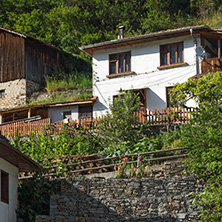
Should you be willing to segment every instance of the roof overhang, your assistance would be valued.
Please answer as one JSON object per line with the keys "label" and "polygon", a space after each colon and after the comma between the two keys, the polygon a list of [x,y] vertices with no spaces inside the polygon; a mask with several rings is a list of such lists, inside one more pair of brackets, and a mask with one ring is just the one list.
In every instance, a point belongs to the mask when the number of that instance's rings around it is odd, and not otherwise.
{"label": "roof overhang", "polygon": [[10,145],[6,142],[1,139],[0,140],[0,157],[18,168],[20,172],[30,172],[32,171],[41,169],[40,165],[28,157],[26,156],[21,152]]}
{"label": "roof overhang", "polygon": [[95,96],[90,99],[86,100],[76,100],[60,102],[48,103],[41,104],[35,105],[23,106],[21,107],[11,108],[0,110],[0,114],[10,113],[22,111],[34,108],[45,108],[60,107],[76,105],[85,105],[92,104],[97,100],[97,96]]}
{"label": "roof overhang", "polygon": [[95,96],[93,97],[89,100],[82,100],[70,101],[58,103],[48,104],[45,106],[49,108],[56,107],[62,107],[66,106],[81,105],[85,105],[92,104],[96,101],[97,97]]}
{"label": "roof overhang", "polygon": [[125,46],[129,45],[142,43],[157,40],[176,37],[186,35],[191,35],[190,31],[192,28],[192,34],[196,34],[202,32],[215,32],[210,27],[203,25],[201,26],[193,26],[174,29],[163,31],[142,35],[131,37],[120,39],[113,40],[105,42],[97,43],[80,47],[80,51],[81,50],[92,56],[94,52],[98,50]]}

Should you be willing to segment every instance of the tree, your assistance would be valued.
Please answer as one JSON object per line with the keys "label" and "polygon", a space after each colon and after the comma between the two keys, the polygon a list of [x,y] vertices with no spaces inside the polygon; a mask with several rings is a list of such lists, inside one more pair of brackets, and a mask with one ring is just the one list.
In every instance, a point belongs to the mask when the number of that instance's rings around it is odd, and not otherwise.
{"label": "tree", "polygon": [[124,91],[119,94],[118,97],[114,98],[113,103],[114,104],[110,104],[110,112],[107,112],[100,129],[100,138],[104,138],[103,142],[105,146],[110,145],[118,145],[121,143],[126,142],[132,146],[141,139],[142,139],[147,132],[145,131],[149,128],[145,123],[145,125],[140,122],[138,114],[140,110],[140,99],[138,94],[133,92],[134,91]]}
{"label": "tree", "polygon": [[191,119],[189,124],[183,127],[181,131],[182,143],[189,148],[189,154],[186,163],[187,170],[195,174],[199,178],[203,179],[210,184],[203,193],[197,195],[197,202],[203,206],[201,217],[207,221],[222,221],[222,202],[220,198],[222,195],[222,72],[216,72],[216,73],[208,75],[198,79],[190,79],[186,82],[181,84],[177,84],[172,91],[171,99],[183,106],[190,99],[194,99],[198,106],[197,110],[193,114],[193,119]]}

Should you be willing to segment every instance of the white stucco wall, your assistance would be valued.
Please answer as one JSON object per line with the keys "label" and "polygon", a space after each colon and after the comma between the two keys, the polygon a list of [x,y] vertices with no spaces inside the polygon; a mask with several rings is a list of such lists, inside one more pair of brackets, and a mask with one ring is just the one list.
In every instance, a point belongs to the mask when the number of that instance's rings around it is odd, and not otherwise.
{"label": "white stucco wall", "polygon": [[63,120],[63,112],[67,111],[71,111],[71,116],[73,120],[79,119],[78,118],[78,105],[74,105],[76,106],[71,106],[57,107],[49,108],[48,111],[48,115],[51,120],[51,122],[55,122],[58,121]]}
{"label": "white stucco wall", "polygon": [[0,158],[0,170],[2,170],[8,173],[9,175],[9,203],[7,204],[3,202],[0,199],[0,221],[3,222],[16,222],[16,215],[17,201],[17,197],[18,179],[18,168],[4,160],[5,159]]}
{"label": "white stucco wall", "polygon": [[[148,110],[162,108],[166,107],[166,87],[172,86],[176,83],[180,83],[184,82],[189,78],[196,74],[196,58],[194,40],[192,36],[184,36],[180,37],[156,41],[117,48],[95,51],[93,55],[93,77],[94,81],[93,88],[93,96],[98,96],[98,99],[93,108],[93,117],[105,114],[105,110],[109,107],[109,103],[112,102],[113,95],[117,95],[120,89],[124,90],[135,89],[146,89],[146,104]],[[160,45],[164,44],[180,42],[183,41],[184,45],[184,60],[187,64],[187,66],[177,67],[160,70],[156,68],[160,66]],[[111,79],[106,77],[109,73],[109,54],[117,53],[127,51],[131,51],[131,71],[135,71],[135,75],[116,77]],[[198,37],[198,45],[200,45],[200,40]]]}

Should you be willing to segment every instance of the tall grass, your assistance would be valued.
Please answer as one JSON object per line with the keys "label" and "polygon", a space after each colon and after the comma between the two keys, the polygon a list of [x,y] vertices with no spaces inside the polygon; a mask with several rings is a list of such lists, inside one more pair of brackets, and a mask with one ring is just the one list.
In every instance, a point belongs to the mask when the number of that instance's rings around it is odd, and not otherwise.
{"label": "tall grass", "polygon": [[30,105],[42,104],[47,103],[62,102],[67,101],[77,100],[90,99],[92,97],[92,93],[90,92],[80,92],[79,94],[69,95],[69,96],[61,94],[56,94],[56,93],[54,94],[50,97],[49,98],[35,101],[31,99],[28,102],[29,106]]}
{"label": "tall grass", "polygon": [[74,72],[69,74],[61,73],[54,73],[50,78],[49,76],[46,80],[46,87],[48,92],[52,92],[69,90],[76,89],[82,89],[91,88],[92,86],[92,81],[91,74],[89,73],[78,73]]}

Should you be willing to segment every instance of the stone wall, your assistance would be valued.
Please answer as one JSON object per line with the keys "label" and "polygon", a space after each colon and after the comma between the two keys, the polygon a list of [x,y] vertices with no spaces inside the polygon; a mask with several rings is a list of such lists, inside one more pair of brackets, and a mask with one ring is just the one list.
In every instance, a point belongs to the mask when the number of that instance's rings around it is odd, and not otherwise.
{"label": "stone wall", "polygon": [[24,79],[17,79],[17,80],[0,83],[0,90],[5,90],[5,94],[4,97],[0,98],[0,109],[17,107],[18,106],[25,105],[26,103],[26,80]]}
{"label": "stone wall", "polygon": [[0,97],[0,109],[11,108],[22,106],[26,105],[27,97],[28,96],[33,92],[39,90],[40,88],[39,84],[37,84],[29,80],[23,79],[17,79],[17,80],[0,83],[0,91],[3,91],[4,89],[4,95],[1,99]]}
{"label": "stone wall", "polygon": [[[86,221],[92,222],[105,221],[109,222],[124,221],[136,221],[163,222],[170,221],[175,222],[190,221],[194,222],[201,221],[198,217],[201,208],[192,203],[191,192],[199,192],[203,190],[204,186],[201,182],[196,180],[193,176],[183,175],[182,174],[173,176],[169,174],[161,178],[150,177],[152,178],[134,179],[115,179],[95,178],[91,179],[81,178],[75,178],[71,181],[62,180],[62,192],[60,196],[55,195],[51,197],[50,216],[39,216],[36,218],[36,222],[56,222],[60,221],[64,222],[79,221],[85,222]],[[169,166],[168,164],[168,169],[173,169]],[[178,174],[178,171],[173,172]]]}
{"label": "stone wall", "polygon": [[30,97],[31,96],[33,92],[37,92],[41,90],[42,86],[41,85],[30,80],[26,80],[26,93],[27,97]]}

